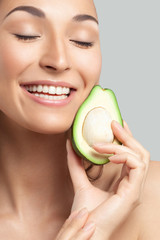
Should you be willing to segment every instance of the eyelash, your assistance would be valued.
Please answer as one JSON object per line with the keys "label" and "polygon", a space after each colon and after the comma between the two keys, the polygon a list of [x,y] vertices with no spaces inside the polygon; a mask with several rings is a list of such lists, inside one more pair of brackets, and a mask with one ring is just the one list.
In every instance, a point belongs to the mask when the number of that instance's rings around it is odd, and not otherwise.
{"label": "eyelash", "polygon": [[[36,35],[38,36],[21,35],[19,34],[14,34],[16,38],[18,38],[20,40],[29,41],[30,40],[34,40],[40,37],[41,36]],[[85,42],[73,40],[70,40],[70,41],[75,43],[77,45],[81,47],[89,48],[93,46],[93,42]]]}
{"label": "eyelash", "polygon": [[80,45],[79,46],[88,48],[93,46],[93,42],[85,42],[73,40],[70,40],[70,41],[75,43],[76,45]]}
{"label": "eyelash", "polygon": [[18,38],[20,40],[25,40],[23,41],[32,40],[39,38],[41,36],[36,35],[38,36],[30,36],[26,35],[14,34],[16,38]]}

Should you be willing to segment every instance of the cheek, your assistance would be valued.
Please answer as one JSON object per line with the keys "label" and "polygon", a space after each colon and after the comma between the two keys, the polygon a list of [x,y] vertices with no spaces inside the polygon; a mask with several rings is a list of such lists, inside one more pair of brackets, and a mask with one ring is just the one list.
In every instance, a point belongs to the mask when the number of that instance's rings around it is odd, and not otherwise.
{"label": "cheek", "polygon": [[101,70],[102,61],[100,48],[98,47],[93,50],[87,49],[80,50],[82,51],[80,52],[79,50],[79,54],[75,54],[74,57],[74,59],[76,55],[77,57],[74,62],[74,67],[78,70],[82,77],[85,85],[90,85],[92,86],[98,83],[99,81]]}
{"label": "cheek", "polygon": [[[15,106],[19,106],[17,90],[17,86],[22,73],[23,73],[28,66],[33,62],[33,60],[31,56],[31,50],[29,51],[28,47],[25,48],[14,42],[9,40],[5,41],[0,38],[0,109],[4,111],[5,112],[9,112],[13,110]],[[32,53],[33,57],[35,54]]]}
{"label": "cheek", "polygon": [[10,44],[6,42],[6,44],[3,44],[3,47],[0,47],[0,82],[2,78],[3,79],[7,80],[8,78],[9,80],[16,79],[20,73],[24,71],[25,68],[29,65],[32,60],[33,53],[32,55],[29,53],[32,51],[27,48],[29,47],[24,48],[16,46],[18,45],[16,44]]}

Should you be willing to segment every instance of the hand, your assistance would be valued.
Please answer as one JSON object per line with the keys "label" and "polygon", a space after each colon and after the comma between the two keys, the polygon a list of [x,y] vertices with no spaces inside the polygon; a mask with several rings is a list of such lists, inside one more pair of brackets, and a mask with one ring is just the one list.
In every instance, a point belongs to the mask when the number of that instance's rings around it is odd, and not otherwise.
{"label": "hand", "polygon": [[56,238],[56,240],[90,240],[95,230],[95,223],[93,222],[89,222],[86,224],[85,224],[88,217],[88,212],[86,208],[83,208],[83,209],[78,212],[79,211],[74,211],[65,222],[61,229]]}
{"label": "hand", "polygon": [[92,238],[98,240],[105,240],[109,238],[123,221],[124,221],[131,212],[140,202],[141,197],[147,173],[148,165],[150,157],[148,151],[145,150],[142,145],[135,140],[132,135],[126,123],[124,121],[124,129],[116,121],[112,121],[112,128],[113,132],[116,137],[123,145],[108,144],[104,143],[94,146],[95,150],[101,153],[114,154],[110,159],[110,162],[117,164],[123,164],[121,175],[114,187],[114,191],[112,193],[98,189],[89,182],[83,166],[82,161],[74,152],[69,141],[67,142],[68,160],[68,165],[74,189],[75,196],[73,201],[72,210],[76,210],[85,207],[90,211],[90,213],[87,221],[92,220],[96,222],[96,230]]}

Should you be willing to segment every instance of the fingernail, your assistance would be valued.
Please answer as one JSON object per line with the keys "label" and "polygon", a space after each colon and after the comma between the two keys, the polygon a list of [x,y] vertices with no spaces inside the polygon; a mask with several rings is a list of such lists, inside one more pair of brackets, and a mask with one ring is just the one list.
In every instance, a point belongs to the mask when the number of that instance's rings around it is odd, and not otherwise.
{"label": "fingernail", "polygon": [[108,157],[109,161],[114,162],[116,163],[118,159],[119,161],[119,155],[112,155],[114,156],[110,156],[109,159]]}
{"label": "fingernail", "polygon": [[113,155],[107,158],[110,160],[111,160],[115,158],[116,156],[117,155]]}
{"label": "fingernail", "polygon": [[85,215],[89,213],[88,212],[87,208],[84,208],[79,211],[77,216],[75,217],[77,218],[81,218],[85,216]]}
{"label": "fingernail", "polygon": [[95,223],[94,222],[90,222],[86,224],[83,228],[84,231],[89,231],[94,229],[95,227]]}
{"label": "fingernail", "polygon": [[106,145],[108,143],[106,143],[100,142],[102,143],[97,143],[93,144],[93,147],[102,147]]}

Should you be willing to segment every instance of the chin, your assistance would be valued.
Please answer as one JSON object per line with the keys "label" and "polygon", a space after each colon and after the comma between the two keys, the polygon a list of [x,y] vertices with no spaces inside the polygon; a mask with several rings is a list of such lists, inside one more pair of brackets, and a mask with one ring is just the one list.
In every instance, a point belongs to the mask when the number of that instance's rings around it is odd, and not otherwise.
{"label": "chin", "polygon": [[58,112],[49,113],[46,114],[42,113],[40,114],[35,112],[35,114],[26,114],[23,118],[21,123],[22,123],[24,127],[32,131],[33,132],[35,132],[43,134],[60,134],[64,133],[70,129],[73,123],[74,117],[75,117],[75,113],[71,111],[65,112],[67,111],[60,112],[56,111]]}
{"label": "chin", "polygon": [[60,122],[56,122],[50,123],[49,124],[46,122],[42,124],[40,124],[40,122],[36,124],[28,124],[25,126],[23,126],[24,128],[36,133],[43,134],[48,134],[46,135],[51,134],[51,135],[54,134],[61,134],[66,132],[71,128],[72,124],[73,123],[65,122],[65,124]]}
{"label": "chin", "polygon": [[23,111],[20,115],[19,112],[21,111],[17,111],[17,115],[15,112],[9,113],[4,113],[4,111],[2,116],[1,117],[1,121],[3,116],[4,118],[5,126],[9,126],[14,129],[15,132],[20,132],[22,133],[28,130],[32,132],[38,133],[41,134],[60,134],[64,133],[69,130],[72,125],[74,118],[75,113],[73,111],[67,112],[63,111],[63,113],[56,112],[44,114],[43,112],[29,111]]}

